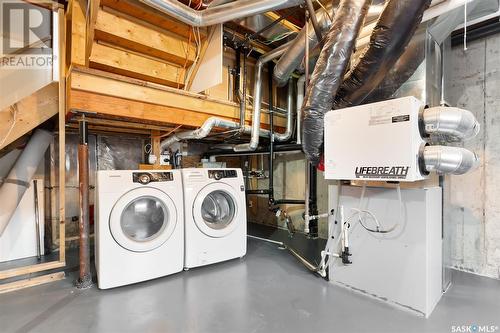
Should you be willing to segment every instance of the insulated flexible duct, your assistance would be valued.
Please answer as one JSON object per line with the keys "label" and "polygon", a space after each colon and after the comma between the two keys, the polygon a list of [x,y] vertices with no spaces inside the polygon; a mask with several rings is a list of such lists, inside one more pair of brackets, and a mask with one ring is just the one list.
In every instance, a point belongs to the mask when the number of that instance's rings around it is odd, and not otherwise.
{"label": "insulated flexible duct", "polygon": [[319,149],[323,141],[323,124],[324,114],[330,110],[337,90],[342,82],[343,75],[347,69],[357,36],[361,27],[371,0],[342,0],[337,11],[325,40],[325,44],[322,50],[308,86],[302,108],[303,118],[303,140],[304,152],[313,165],[318,164],[320,157]]}
{"label": "insulated flexible duct", "polygon": [[214,7],[210,7],[204,10],[198,11],[191,8],[176,0],[140,0],[141,2],[158,10],[186,24],[197,27],[204,27],[222,23],[270,11],[292,7],[300,5],[303,1],[301,0],[240,0],[224,4]]}
{"label": "insulated flexible duct", "polygon": [[13,167],[9,173],[0,189],[0,201],[2,206],[0,212],[0,236],[2,235],[16,209],[31,181],[47,149],[53,138],[52,134],[47,131],[38,129],[34,133]]}
{"label": "insulated flexible duct", "polygon": [[369,46],[361,56],[355,66],[347,75],[335,98],[334,109],[342,108],[360,104],[380,83],[384,79],[385,75],[394,65],[404,51],[421,21],[424,12],[429,6],[432,0],[390,0],[386,5],[372,33]]}

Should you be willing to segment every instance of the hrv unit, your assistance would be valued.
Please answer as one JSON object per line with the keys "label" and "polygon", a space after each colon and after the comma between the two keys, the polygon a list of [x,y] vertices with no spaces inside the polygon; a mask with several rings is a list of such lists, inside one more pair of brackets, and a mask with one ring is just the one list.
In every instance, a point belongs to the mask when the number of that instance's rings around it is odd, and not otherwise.
{"label": "hrv unit", "polygon": [[337,110],[326,113],[325,118],[325,179],[360,180],[412,182],[425,179],[432,170],[440,173],[463,174],[478,164],[478,159],[475,154],[463,148],[444,146],[431,146],[429,142],[432,137],[439,136],[441,141],[448,137],[450,142],[471,137],[478,133],[480,127],[471,112],[457,108],[441,107],[426,109],[421,101],[413,97],[406,97]]}

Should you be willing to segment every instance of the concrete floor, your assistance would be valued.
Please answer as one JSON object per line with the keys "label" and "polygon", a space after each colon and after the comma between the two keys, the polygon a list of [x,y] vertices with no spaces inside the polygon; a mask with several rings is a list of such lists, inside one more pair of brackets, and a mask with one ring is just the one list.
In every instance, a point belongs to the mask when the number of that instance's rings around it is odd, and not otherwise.
{"label": "concrete floor", "polygon": [[430,318],[425,319],[335,286],[313,275],[305,269],[287,252],[279,249],[273,244],[249,239],[248,254],[244,259],[196,269],[152,281],[102,292],[95,287],[80,292],[72,286],[72,276],[62,281],[6,294],[0,295],[0,332],[235,332],[452,332],[452,325],[485,325],[500,326],[500,281],[459,272],[455,272],[453,285],[443,298]]}

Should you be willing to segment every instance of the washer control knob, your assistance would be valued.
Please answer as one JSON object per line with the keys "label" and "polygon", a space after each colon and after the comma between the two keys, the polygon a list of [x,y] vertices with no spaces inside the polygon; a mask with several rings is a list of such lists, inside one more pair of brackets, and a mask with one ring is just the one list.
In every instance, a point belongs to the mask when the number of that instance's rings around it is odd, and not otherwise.
{"label": "washer control knob", "polygon": [[140,183],[146,185],[144,184],[148,184],[151,180],[151,178],[149,174],[143,174],[139,175],[138,179]]}
{"label": "washer control knob", "polygon": [[223,172],[219,171],[214,173],[214,178],[215,180],[219,180],[223,178]]}

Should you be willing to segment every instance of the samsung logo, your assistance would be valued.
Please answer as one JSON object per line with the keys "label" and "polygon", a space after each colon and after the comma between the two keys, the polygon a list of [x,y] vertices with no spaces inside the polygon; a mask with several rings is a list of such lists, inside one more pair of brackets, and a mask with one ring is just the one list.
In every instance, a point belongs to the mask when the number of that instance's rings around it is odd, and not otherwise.
{"label": "samsung logo", "polygon": [[363,166],[361,167],[356,167],[355,172],[356,178],[392,178],[405,179],[408,173],[410,166],[389,166],[375,167]]}

